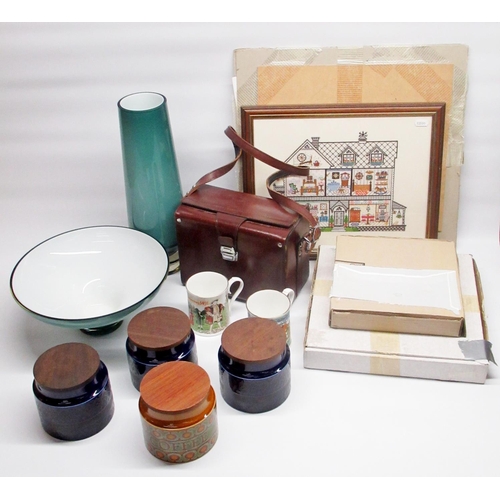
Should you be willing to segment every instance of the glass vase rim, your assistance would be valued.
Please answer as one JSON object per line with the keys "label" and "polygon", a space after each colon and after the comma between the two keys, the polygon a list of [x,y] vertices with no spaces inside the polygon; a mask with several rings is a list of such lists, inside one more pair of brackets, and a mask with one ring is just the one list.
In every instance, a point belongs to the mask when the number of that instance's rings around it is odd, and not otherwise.
{"label": "glass vase rim", "polygon": [[[118,106],[120,110],[133,113],[137,113],[146,112],[157,109],[163,106],[166,102],[166,97],[162,94],[158,92],[148,91],[140,91],[131,93],[124,96],[118,101]],[[152,105],[140,107],[128,107],[123,105],[123,100],[130,100],[135,97],[139,97],[140,96],[144,97],[147,96],[153,96],[161,99],[157,103]]]}

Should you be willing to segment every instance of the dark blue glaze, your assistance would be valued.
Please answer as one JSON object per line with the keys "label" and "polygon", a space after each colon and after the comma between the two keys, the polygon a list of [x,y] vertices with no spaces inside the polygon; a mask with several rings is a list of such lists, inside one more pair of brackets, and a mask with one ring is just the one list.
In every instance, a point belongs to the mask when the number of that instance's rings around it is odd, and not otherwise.
{"label": "dark blue glaze", "polygon": [[147,350],[138,347],[127,338],[126,345],[127,356],[132,382],[135,388],[139,390],[142,379],[151,369],[165,362],[174,361],[188,361],[198,364],[197,351],[195,341],[195,335],[192,331],[184,341],[177,345],[167,349]]}
{"label": "dark blue glaze", "polygon": [[33,383],[33,390],[42,426],[49,435],[62,440],[74,441],[87,438],[101,431],[110,421],[114,413],[114,401],[107,369],[104,363],[100,362],[99,368],[92,380],[82,387],[56,391],[48,389],[37,384],[36,379]]}
{"label": "dark blue glaze", "polygon": [[229,358],[221,347],[218,354],[219,364],[219,373],[221,393],[224,399],[229,405],[238,410],[249,413],[259,413],[269,411],[281,405],[289,396],[291,389],[291,374],[290,351],[287,345],[285,350],[278,364],[261,370],[255,370],[255,365],[250,367]]}

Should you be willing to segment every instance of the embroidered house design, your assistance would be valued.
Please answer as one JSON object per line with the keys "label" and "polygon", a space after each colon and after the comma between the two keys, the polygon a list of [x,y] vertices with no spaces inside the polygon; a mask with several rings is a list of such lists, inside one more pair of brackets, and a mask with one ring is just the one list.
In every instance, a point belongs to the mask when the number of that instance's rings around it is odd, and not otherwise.
{"label": "embroidered house design", "polygon": [[306,166],[310,168],[308,176],[288,176],[275,182],[272,188],[305,206],[317,220],[322,231],[404,231],[406,227],[405,220],[406,207],[393,199],[396,162],[398,150],[398,141],[368,141],[367,132],[360,132],[357,142],[321,142],[317,136],[305,141],[284,162],[298,166]]}

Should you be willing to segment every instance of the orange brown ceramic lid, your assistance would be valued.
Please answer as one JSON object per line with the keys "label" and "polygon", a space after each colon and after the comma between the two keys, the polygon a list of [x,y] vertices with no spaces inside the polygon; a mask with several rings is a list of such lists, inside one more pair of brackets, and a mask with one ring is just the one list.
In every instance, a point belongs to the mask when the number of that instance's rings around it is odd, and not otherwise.
{"label": "orange brown ceramic lid", "polygon": [[211,387],[209,377],[204,369],[193,363],[185,361],[174,361],[164,363],[154,368],[145,375],[140,386],[141,398],[148,407],[158,412],[171,413],[178,413],[192,409],[204,402],[207,398]]}
{"label": "orange brown ceramic lid", "polygon": [[246,318],[235,322],[230,325],[224,330],[221,340],[221,346],[226,355],[236,361],[246,364],[250,364],[254,363],[259,364],[263,363],[272,365],[273,361],[277,363],[281,360],[286,349],[286,332],[274,321],[269,319],[255,318]]}
{"label": "orange brown ceramic lid", "polygon": [[154,307],[143,311],[133,317],[128,326],[128,337],[130,341],[138,347],[144,349],[169,349],[181,343],[189,336],[191,329],[189,319],[185,313],[177,309],[169,307]]}
{"label": "orange brown ceramic lid", "polygon": [[98,352],[90,346],[82,343],[66,343],[51,348],[44,352],[36,361],[33,370],[35,381],[42,387],[56,391],[60,390],[62,391],[82,387],[91,381],[98,371],[100,364],[100,360]]}

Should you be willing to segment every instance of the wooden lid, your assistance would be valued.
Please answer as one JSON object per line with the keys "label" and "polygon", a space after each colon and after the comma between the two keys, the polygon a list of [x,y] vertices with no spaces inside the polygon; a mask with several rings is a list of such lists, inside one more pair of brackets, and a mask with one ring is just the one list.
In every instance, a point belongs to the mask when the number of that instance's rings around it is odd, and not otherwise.
{"label": "wooden lid", "polygon": [[269,319],[257,318],[247,318],[235,322],[230,325],[224,330],[221,340],[221,345],[224,352],[231,358],[246,365],[250,368],[254,363],[256,367],[266,365],[269,367],[281,360],[286,350],[286,332],[274,321]]}
{"label": "wooden lid", "polygon": [[209,377],[204,369],[193,363],[185,361],[175,361],[164,363],[154,368],[145,375],[140,386],[141,397],[145,404],[155,411],[167,413],[178,413],[192,409],[207,399],[211,385]]}
{"label": "wooden lid", "polygon": [[179,344],[187,338],[191,331],[190,322],[188,316],[183,312],[177,309],[169,307],[155,307],[145,310],[133,317],[128,326],[128,338],[138,347],[144,349],[169,349]]}
{"label": "wooden lid", "polygon": [[80,343],[66,343],[51,348],[42,354],[35,363],[33,371],[35,380],[38,385],[45,389],[56,391],[62,391],[76,389],[82,387],[87,384],[95,377],[100,365],[100,360],[98,352],[88,345]]}

